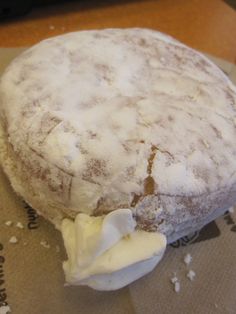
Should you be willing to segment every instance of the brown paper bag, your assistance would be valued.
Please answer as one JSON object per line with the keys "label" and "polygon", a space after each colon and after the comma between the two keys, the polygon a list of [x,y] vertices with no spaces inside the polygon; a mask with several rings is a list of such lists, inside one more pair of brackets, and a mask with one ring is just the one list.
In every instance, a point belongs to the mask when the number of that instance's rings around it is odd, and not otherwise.
{"label": "brown paper bag", "polygon": [[[64,286],[64,277],[61,265],[62,261],[66,258],[60,233],[48,222],[41,217],[21,199],[16,196],[3,172],[0,169],[0,314],[5,314],[9,310],[14,314],[91,314],[96,313],[107,314],[128,313],[163,314],[167,313],[196,314],[225,313],[236,314],[236,211],[226,212],[224,216],[211,223],[200,231],[186,237],[169,246],[163,259],[153,272],[123,289],[113,292],[98,292],[86,287]],[[22,49],[0,49],[0,72],[4,69],[11,59],[23,50]],[[218,59],[212,58],[230,77],[236,81],[236,67],[229,63]],[[174,291],[174,285],[170,280],[176,276],[181,287],[178,293]],[[192,261],[188,266],[183,261],[187,253],[192,254]],[[192,282],[187,276],[189,270],[193,270],[196,275]]]}

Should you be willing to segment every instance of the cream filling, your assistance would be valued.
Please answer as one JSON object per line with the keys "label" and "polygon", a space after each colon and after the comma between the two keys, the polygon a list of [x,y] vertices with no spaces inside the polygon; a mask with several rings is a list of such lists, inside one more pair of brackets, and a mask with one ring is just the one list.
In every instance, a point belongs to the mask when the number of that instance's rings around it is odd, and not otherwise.
{"label": "cream filling", "polygon": [[69,284],[78,285],[86,285],[97,290],[113,290],[121,288],[127,285],[153,270],[162,257],[166,247],[166,238],[163,234],[136,230],[136,222],[133,217],[130,209],[118,209],[105,216],[96,217],[92,217],[85,214],[78,214],[75,221],[64,219],[62,223],[62,233],[68,258],[63,264],[66,280]]}

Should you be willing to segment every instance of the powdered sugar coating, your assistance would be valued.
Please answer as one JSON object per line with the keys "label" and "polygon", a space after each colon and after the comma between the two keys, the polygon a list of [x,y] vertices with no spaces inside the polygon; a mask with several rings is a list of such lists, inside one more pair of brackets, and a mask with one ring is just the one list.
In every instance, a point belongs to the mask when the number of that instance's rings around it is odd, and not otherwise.
{"label": "powdered sugar coating", "polygon": [[[68,34],[46,40],[28,50],[15,60],[7,69],[1,80],[0,89],[0,106],[1,118],[11,146],[11,153],[17,157],[25,177],[25,188],[12,180],[15,190],[42,212],[48,208],[54,208],[56,212],[50,215],[51,220],[57,215],[74,217],[77,212],[96,214],[124,207],[132,207],[140,226],[146,228],[149,223],[155,227],[165,221],[162,232],[169,233],[182,221],[187,221],[192,217],[198,217],[198,202],[191,201],[191,206],[186,206],[186,198],[191,198],[236,188],[236,128],[234,121],[236,114],[236,88],[218,68],[200,54],[167,36],[158,32],[145,29],[110,29],[101,31],[86,31]],[[210,211],[214,209],[211,204],[216,198],[212,196],[207,205]],[[207,210],[203,205],[202,211],[207,215]],[[35,205],[31,195],[37,200]]]}

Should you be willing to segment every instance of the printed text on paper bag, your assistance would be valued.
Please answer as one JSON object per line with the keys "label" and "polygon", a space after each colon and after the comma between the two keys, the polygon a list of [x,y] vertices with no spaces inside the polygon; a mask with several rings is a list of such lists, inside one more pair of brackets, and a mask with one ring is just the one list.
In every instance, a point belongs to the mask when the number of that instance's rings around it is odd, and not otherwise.
{"label": "printed text on paper bag", "polygon": [[38,215],[34,209],[29,205],[25,202],[23,202],[24,207],[27,211],[28,221],[28,229],[37,229],[39,226],[38,219]]}
{"label": "printed text on paper bag", "polygon": [[4,287],[5,282],[4,277],[4,271],[3,267],[5,260],[4,256],[2,256],[3,246],[0,242],[0,307],[9,305],[8,304],[7,302],[7,298],[6,289]]}

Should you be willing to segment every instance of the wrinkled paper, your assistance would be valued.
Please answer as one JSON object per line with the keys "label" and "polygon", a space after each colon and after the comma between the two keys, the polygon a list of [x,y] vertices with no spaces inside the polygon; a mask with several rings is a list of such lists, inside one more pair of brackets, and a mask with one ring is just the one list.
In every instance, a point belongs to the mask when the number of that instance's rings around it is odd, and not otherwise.
{"label": "wrinkled paper", "polygon": [[[226,212],[223,216],[212,222],[200,231],[183,238],[169,246],[163,259],[152,273],[124,288],[113,292],[98,292],[86,287],[65,286],[62,268],[62,261],[66,259],[61,235],[51,224],[41,217],[21,199],[14,192],[0,167],[0,314],[6,314],[10,311],[14,314],[84,314],[88,313],[115,314],[121,313],[130,314],[153,313],[163,314],[167,313],[184,314],[236,313],[236,208]],[[0,52],[0,74],[11,60],[20,53],[23,49],[3,48]],[[210,57],[214,62],[218,64],[229,77],[236,82],[236,66],[225,61]],[[170,280],[176,277],[180,286],[179,292],[175,292],[175,285]],[[188,266],[183,260],[188,252],[192,257],[192,261]],[[193,281],[186,276],[191,269],[196,274]]]}

